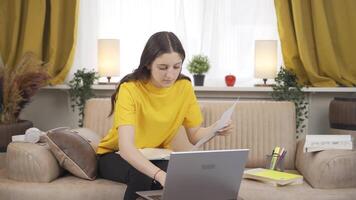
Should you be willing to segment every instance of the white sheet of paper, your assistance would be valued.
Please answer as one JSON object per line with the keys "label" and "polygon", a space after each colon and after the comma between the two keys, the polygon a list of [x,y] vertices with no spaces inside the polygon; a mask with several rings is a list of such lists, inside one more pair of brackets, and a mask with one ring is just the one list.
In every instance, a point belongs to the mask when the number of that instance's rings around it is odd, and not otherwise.
{"label": "white sheet of paper", "polygon": [[239,100],[238,98],[231,107],[225,111],[217,122],[217,123],[213,130],[200,140],[196,143],[192,149],[193,150],[197,150],[201,145],[205,143],[211,139],[215,136],[216,136],[218,132],[217,131],[226,126],[228,122],[231,118],[233,111],[234,113],[235,107],[236,105]]}

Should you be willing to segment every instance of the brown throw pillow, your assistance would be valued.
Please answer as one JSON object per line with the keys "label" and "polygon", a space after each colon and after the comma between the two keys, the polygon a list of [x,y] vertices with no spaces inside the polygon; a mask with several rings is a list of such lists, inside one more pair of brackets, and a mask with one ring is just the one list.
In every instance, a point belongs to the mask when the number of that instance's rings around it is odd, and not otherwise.
{"label": "brown throw pillow", "polygon": [[90,129],[86,128],[76,128],[71,130],[73,131],[88,141],[94,150],[95,152],[101,140],[101,137],[96,133]]}
{"label": "brown throw pillow", "polygon": [[97,160],[95,152],[87,140],[83,138],[79,135],[69,129],[58,129],[60,130],[49,131],[46,138],[52,152],[54,154],[60,165],[74,175],[78,176],[78,177],[90,180],[95,180],[97,173]]}

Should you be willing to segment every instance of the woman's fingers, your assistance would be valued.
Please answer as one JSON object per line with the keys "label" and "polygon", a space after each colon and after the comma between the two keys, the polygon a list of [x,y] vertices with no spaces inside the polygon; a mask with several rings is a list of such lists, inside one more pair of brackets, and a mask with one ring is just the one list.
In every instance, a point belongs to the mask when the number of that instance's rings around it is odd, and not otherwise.
{"label": "woman's fingers", "polygon": [[233,129],[233,126],[231,125],[226,127],[225,127],[217,131],[219,132],[223,132]]}
{"label": "woman's fingers", "polygon": [[229,135],[232,133],[232,130],[227,130],[229,131],[220,132],[219,135],[224,135],[222,136]]}
{"label": "woman's fingers", "polygon": [[226,135],[231,134],[234,128],[234,127],[231,123],[229,124],[223,128],[219,130],[218,131],[219,135]]}
{"label": "woman's fingers", "polygon": [[[232,124],[232,120],[230,119],[225,126],[217,131],[218,133],[218,135],[223,135],[223,136],[231,134],[234,128],[234,126]],[[216,121],[214,126],[218,124],[217,123]]]}

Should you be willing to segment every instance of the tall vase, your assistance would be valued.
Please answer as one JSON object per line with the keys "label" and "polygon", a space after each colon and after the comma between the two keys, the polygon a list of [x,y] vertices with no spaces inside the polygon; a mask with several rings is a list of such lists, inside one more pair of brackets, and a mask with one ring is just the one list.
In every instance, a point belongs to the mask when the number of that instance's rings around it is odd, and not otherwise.
{"label": "tall vase", "polygon": [[18,135],[25,134],[25,131],[29,128],[33,127],[33,123],[30,121],[25,120],[21,120],[16,123],[8,124],[0,124],[0,152],[6,152],[7,145],[12,141],[12,136],[14,135]]}
{"label": "tall vase", "polygon": [[204,81],[205,75],[201,74],[195,74],[197,75],[193,75],[194,83],[195,86],[202,86],[204,85]]}

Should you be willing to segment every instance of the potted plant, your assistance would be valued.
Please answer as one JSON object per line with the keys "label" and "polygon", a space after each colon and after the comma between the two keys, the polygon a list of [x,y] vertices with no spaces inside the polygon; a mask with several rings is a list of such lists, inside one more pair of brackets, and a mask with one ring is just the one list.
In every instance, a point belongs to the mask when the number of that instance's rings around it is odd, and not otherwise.
{"label": "potted plant", "polygon": [[303,133],[306,126],[304,123],[308,116],[308,111],[307,107],[308,103],[306,100],[304,92],[302,91],[303,87],[298,81],[297,77],[294,72],[285,68],[281,67],[275,79],[276,84],[272,86],[273,91],[271,95],[274,100],[281,101],[290,101],[295,104],[296,112],[296,123],[297,139],[299,134]]}
{"label": "potted plant", "polygon": [[83,127],[84,110],[85,104],[87,100],[95,96],[93,92],[91,86],[95,83],[93,82],[99,78],[96,72],[92,71],[87,71],[84,69],[78,69],[75,73],[73,78],[69,83],[70,90],[69,91],[70,99],[72,103],[71,107],[74,113],[75,109],[76,108],[77,108],[79,112],[79,127]]}
{"label": "potted plant", "polygon": [[204,73],[205,73],[209,70],[210,66],[210,64],[207,56],[199,55],[195,55],[188,63],[187,68],[190,73],[193,74],[194,84],[196,86],[203,86],[204,84],[204,80],[205,76]]}
{"label": "potted plant", "polygon": [[0,134],[0,152],[6,151],[7,145],[11,142],[11,138],[13,135],[24,134],[25,130],[33,126],[32,122],[20,119],[19,116],[24,107],[29,103],[31,98],[39,89],[47,84],[50,77],[47,71],[47,67],[43,63],[43,62],[36,58],[35,54],[27,51],[16,66],[6,66],[0,62]]}

